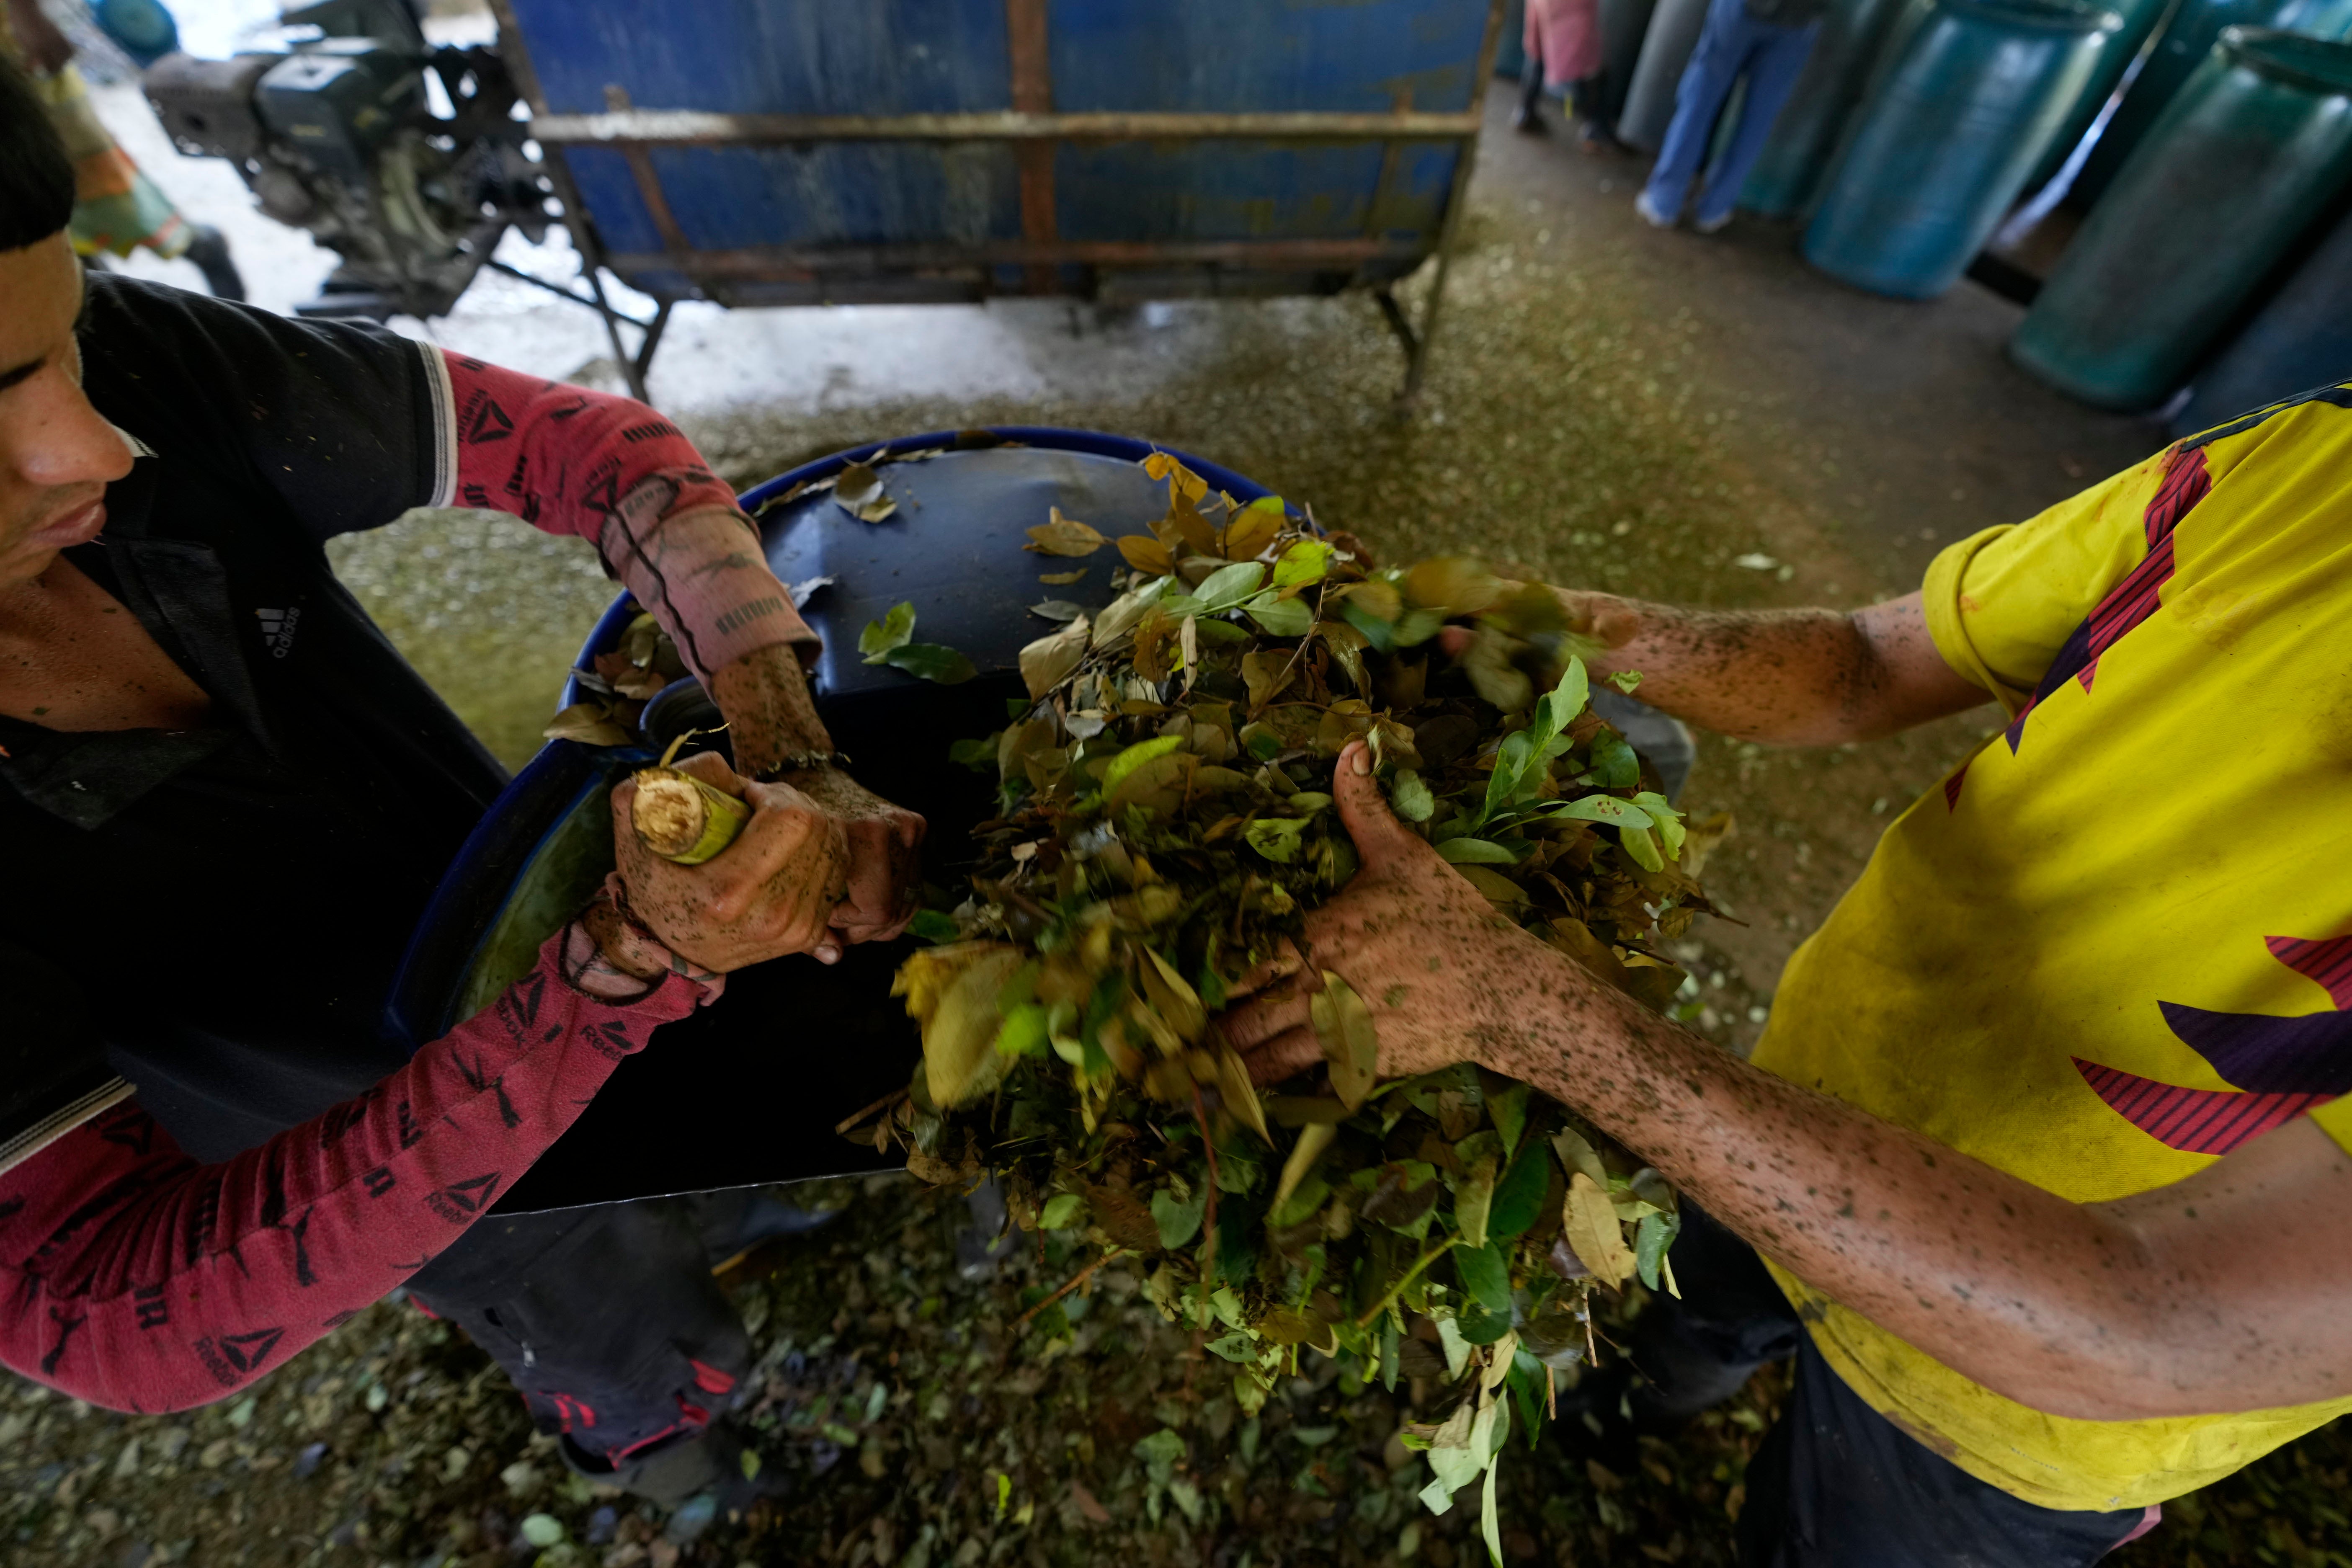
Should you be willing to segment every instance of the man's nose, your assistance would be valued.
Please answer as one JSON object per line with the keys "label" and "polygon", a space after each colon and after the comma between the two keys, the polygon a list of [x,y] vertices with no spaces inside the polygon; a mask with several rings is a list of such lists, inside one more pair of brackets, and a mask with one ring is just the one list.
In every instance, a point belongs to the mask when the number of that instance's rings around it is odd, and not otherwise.
{"label": "man's nose", "polygon": [[95,482],[110,483],[129,474],[135,454],[121,432],[98,414],[79,386],[60,370],[46,370],[17,388],[5,435],[9,456],[22,479],[32,486],[47,489]]}

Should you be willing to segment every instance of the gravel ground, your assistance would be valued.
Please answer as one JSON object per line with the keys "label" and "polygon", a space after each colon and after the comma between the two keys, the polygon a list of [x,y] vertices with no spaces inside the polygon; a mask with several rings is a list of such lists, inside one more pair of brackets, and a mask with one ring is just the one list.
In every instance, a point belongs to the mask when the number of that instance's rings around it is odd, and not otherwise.
{"label": "gravel ground", "polygon": [[[1027,1244],[985,1281],[961,1278],[951,1245],[961,1205],[885,1177],[798,1199],[845,1212],[830,1228],[769,1252],[735,1281],[763,1356],[752,1421],[795,1495],[744,1521],[665,1513],[569,1480],[493,1368],[457,1335],[396,1302],[379,1305],[235,1402],[176,1418],[121,1418],[9,1383],[0,1406],[0,1554],[22,1563],[640,1564],[1223,1563],[1475,1563],[1472,1521],[1416,1512],[1422,1462],[1391,1441],[1414,1392],[1361,1388],[1316,1359],[1252,1422],[1113,1267],[1013,1342],[1018,1313],[1077,1268],[1056,1238]],[[1475,206],[1422,418],[1401,425],[1387,414],[1398,358],[1367,301],[1278,301],[1066,318],[1072,358],[1116,365],[1124,347],[1151,372],[1070,393],[693,419],[712,460],[744,483],[857,440],[990,422],[1074,423],[1148,435],[1251,472],[1396,556],[1471,548],[1560,580],[1702,605],[1853,604],[1907,587],[1937,542],[1852,537],[1818,481],[1873,438],[1741,358],[1706,304],[1662,302],[1637,251],[1495,198]],[[1737,814],[1739,834],[1710,864],[1709,883],[1738,921],[1703,921],[1684,956],[1701,979],[1692,1022],[1733,1049],[1753,1043],[1785,956],[1858,872],[1882,825],[1982,736],[1988,720],[1969,715],[1867,749],[1780,752],[1706,739],[1686,805]],[[436,513],[335,546],[337,565],[426,675],[510,763],[528,754],[562,670],[610,589],[585,549],[488,514]],[[1506,1461],[1506,1539],[1512,1560],[1562,1563],[1727,1563],[1743,1467],[1780,1386],[1769,1375],[1683,1437],[1612,1472],[1547,1444]],[[2329,1430],[2169,1510],[2171,1522],[2116,1561],[2140,1564],[2352,1563],[2345,1506],[2352,1449]],[[1913,499],[1945,537],[2017,513],[1970,516],[1938,473],[1873,503],[1900,515]],[[2095,473],[2128,459],[2135,435],[2085,424]],[[2052,468],[2036,506],[2072,483]]]}

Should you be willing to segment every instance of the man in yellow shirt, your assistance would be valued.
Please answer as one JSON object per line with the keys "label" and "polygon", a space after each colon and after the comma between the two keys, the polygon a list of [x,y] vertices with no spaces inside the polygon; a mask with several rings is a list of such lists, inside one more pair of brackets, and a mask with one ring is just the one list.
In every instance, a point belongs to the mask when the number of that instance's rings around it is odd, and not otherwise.
{"label": "man in yellow shirt", "polygon": [[[1342,761],[1341,800],[1366,869],[1307,929],[1317,959],[1376,999],[1384,1071],[1418,1072],[1467,1056],[1557,1095],[1643,1154],[1706,1211],[1682,1241],[1727,1289],[1667,1312],[1706,1316],[1652,1373],[1666,1395],[1733,1387],[1770,1335],[1743,1240],[1779,1282],[1801,1361],[1790,1409],[1750,1468],[1741,1551],[1748,1563],[2055,1567],[2092,1562],[2155,1521],[2157,1508],[2352,1408],[2352,386],[2325,388],[2189,439],[2021,525],[1991,529],[1944,552],[1916,594],[1858,612],[1696,613],[1583,593],[1562,596],[1610,651],[1594,673],[1641,670],[1645,700],[1722,733],[1796,745],[1861,742],[1994,700],[2010,722],[1889,827],[1861,879],[1790,963],[1752,1066],[1650,1014],[1507,921],[1386,811],[1358,755]],[[1318,1056],[1301,997],[1277,988],[1228,1018],[1266,1079]]]}

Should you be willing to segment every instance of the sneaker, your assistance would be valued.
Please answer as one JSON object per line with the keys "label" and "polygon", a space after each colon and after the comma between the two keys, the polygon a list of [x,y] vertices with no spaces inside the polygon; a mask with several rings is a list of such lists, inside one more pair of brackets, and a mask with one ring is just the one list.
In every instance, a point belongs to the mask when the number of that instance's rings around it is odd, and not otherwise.
{"label": "sneaker", "polygon": [[1698,217],[1694,220],[1693,226],[1696,232],[1704,236],[1710,236],[1719,233],[1729,226],[1733,218],[1733,214],[1727,212],[1719,216],[1712,218]]}
{"label": "sneaker", "polygon": [[1642,219],[1653,226],[1663,229],[1669,229],[1675,226],[1677,220],[1676,216],[1665,213],[1654,203],[1648,192],[1645,188],[1634,200],[1635,210]]}

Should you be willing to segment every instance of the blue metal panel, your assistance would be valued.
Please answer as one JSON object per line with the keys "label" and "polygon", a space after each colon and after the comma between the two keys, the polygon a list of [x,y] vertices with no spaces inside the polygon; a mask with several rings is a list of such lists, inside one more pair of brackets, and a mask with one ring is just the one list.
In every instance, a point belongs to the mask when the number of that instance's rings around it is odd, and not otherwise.
{"label": "blue metal panel", "polygon": [[1055,0],[1047,11],[1055,107],[1058,111],[1384,111],[1394,108],[1399,92],[1409,92],[1411,109],[1455,112],[1468,108],[1488,7],[1483,0]]}
{"label": "blue metal panel", "polygon": [[698,248],[946,241],[961,244],[1019,237],[1018,175],[1013,151],[1001,143],[955,146],[843,143],[807,148],[661,148],[649,153],[666,195],[688,241]]}
{"label": "blue metal panel", "polygon": [[1379,145],[1303,147],[1229,142],[1131,142],[1060,149],[1055,164],[1057,219],[1062,236],[1072,240],[1201,241],[1348,237],[1371,233],[1434,236],[1459,153],[1450,145],[1412,144],[1403,149],[1390,189],[1381,198],[1380,174],[1384,153]]}
{"label": "blue metal panel", "polygon": [[556,112],[598,112],[609,108],[604,89],[614,84],[639,108],[810,114],[886,114],[1003,110],[1010,107],[1009,59],[1003,0],[832,0],[785,4],[772,0],[511,0],[549,107]]}

